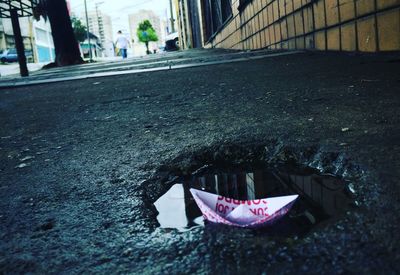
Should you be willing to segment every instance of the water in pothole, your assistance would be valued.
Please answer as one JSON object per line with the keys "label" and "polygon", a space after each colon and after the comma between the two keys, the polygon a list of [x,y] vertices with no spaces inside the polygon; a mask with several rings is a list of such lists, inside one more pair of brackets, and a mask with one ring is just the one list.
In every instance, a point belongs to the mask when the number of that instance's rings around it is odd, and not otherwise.
{"label": "water in pothole", "polygon": [[316,225],[339,216],[353,203],[352,199],[354,192],[353,184],[333,175],[319,173],[316,169],[308,168],[300,168],[240,167],[232,169],[223,169],[210,166],[206,166],[191,175],[177,179],[172,187],[154,203],[159,213],[157,219],[161,228],[175,228],[182,231],[187,230],[195,226],[203,226],[205,222],[200,211],[189,190],[193,188],[230,198],[238,200],[252,200],[298,194],[299,197],[289,212],[283,218],[273,225],[262,229],[277,235],[299,235],[307,233]]}

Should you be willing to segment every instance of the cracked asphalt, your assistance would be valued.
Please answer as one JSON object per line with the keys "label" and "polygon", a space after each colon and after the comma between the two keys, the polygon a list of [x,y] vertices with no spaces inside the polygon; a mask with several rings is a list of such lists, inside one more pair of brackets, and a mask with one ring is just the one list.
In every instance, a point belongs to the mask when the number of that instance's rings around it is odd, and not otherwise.
{"label": "cracked asphalt", "polygon": [[[400,157],[400,56],[396,54],[374,55],[354,55],[306,52],[293,55],[270,57],[256,60],[155,72],[148,72],[20,87],[0,89],[0,274],[27,273],[41,274],[45,273],[212,274],[339,273],[396,274],[400,273],[399,228],[400,194],[399,189]],[[189,173],[206,164],[224,160],[234,163],[250,160],[258,156],[268,163],[293,161],[339,175],[355,183],[357,205],[348,210],[345,215],[318,225],[306,237],[272,237],[262,230],[249,230],[209,224],[183,232],[158,227],[156,210],[152,203],[174,184],[169,180],[174,173]]]}

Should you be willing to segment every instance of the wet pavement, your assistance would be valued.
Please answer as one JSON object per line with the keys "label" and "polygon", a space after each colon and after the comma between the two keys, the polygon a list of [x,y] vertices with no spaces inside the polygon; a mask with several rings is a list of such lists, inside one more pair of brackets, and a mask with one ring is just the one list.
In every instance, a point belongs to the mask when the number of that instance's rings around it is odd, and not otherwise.
{"label": "wet pavement", "polygon": [[[396,274],[400,272],[399,232],[400,122],[399,114],[400,98],[399,56],[395,54],[365,56],[330,53],[301,53],[238,62],[70,81],[0,90],[0,273],[84,273],[205,274],[222,273],[226,274],[325,273],[373,273]],[[318,179],[321,174],[334,175],[327,187],[345,195],[344,200],[338,199],[339,213],[324,213],[321,217],[309,208],[313,203],[300,203],[289,218],[300,216],[300,225],[307,222],[313,225],[300,233],[277,234],[288,228],[285,220],[274,229],[247,229],[201,222],[192,208],[193,224],[182,230],[160,225],[155,202],[172,187],[194,174],[199,176],[233,174],[243,178],[243,171],[224,171],[223,167],[239,167],[251,163],[262,163],[271,167],[299,165],[316,169],[308,173],[276,173],[270,186],[279,186],[280,179],[300,191],[310,189],[302,183],[304,175]],[[268,178],[271,174],[250,168],[246,173]],[[313,201],[332,204],[319,190]],[[223,191],[230,196],[235,195],[235,188]],[[218,171],[207,170],[210,165],[217,165]],[[179,54],[190,59],[190,52]],[[293,175],[301,177],[301,185],[297,181]],[[239,187],[237,195],[244,195]]]}

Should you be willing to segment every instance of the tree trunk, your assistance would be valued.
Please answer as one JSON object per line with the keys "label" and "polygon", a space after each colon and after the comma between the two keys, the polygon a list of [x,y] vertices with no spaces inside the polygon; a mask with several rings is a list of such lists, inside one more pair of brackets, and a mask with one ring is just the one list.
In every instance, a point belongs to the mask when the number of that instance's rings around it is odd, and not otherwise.
{"label": "tree trunk", "polygon": [[147,41],[145,42],[146,50],[146,54],[150,54],[149,47],[149,42]]}
{"label": "tree trunk", "polygon": [[56,57],[55,62],[57,66],[65,66],[70,65],[79,64],[83,63],[80,53],[78,43],[74,35],[72,25],[65,0],[47,0],[45,6],[46,11],[51,25]]}

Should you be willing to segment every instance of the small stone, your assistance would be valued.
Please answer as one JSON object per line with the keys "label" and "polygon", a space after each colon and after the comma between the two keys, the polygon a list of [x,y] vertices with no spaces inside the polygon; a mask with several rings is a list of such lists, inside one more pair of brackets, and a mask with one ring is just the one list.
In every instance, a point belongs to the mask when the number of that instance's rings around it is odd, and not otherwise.
{"label": "small stone", "polygon": [[350,130],[348,127],[343,128],[341,130],[342,132],[346,132]]}
{"label": "small stone", "polygon": [[22,163],[18,165],[14,168],[23,168],[29,166],[29,165],[25,163]]}
{"label": "small stone", "polygon": [[19,160],[22,162],[33,159],[35,158],[32,156],[27,156]]}
{"label": "small stone", "polygon": [[349,183],[347,187],[348,191],[352,193],[353,194],[355,194],[356,193],[355,188],[353,183]]}
{"label": "small stone", "polygon": [[122,255],[126,257],[132,255],[133,249],[131,248],[126,249],[125,251],[123,251]]}

